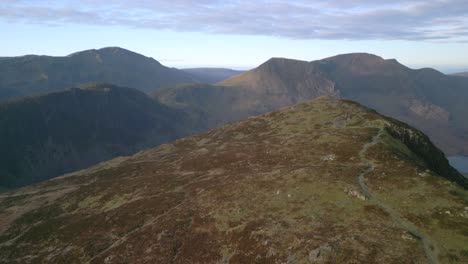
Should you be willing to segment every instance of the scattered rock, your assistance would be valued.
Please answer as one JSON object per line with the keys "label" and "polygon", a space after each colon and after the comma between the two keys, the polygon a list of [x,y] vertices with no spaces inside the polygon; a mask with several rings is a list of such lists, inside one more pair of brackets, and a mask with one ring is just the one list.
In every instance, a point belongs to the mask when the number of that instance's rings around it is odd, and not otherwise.
{"label": "scattered rock", "polygon": [[402,240],[407,240],[414,241],[416,240],[412,235],[407,232],[402,232],[404,233],[400,236],[404,239]]}
{"label": "scattered rock", "polygon": [[333,161],[337,158],[336,157],[334,154],[331,154],[324,156],[320,159],[323,161]]}
{"label": "scattered rock", "polygon": [[104,263],[112,263],[112,262],[114,258],[114,257],[115,256],[111,255],[109,256],[104,259]]}
{"label": "scattered rock", "polygon": [[346,194],[352,197],[362,200],[367,200],[367,199],[361,192],[351,189],[345,188],[345,190],[344,190]]}
{"label": "scattered rock", "polygon": [[296,259],[295,255],[289,255],[288,257],[287,264],[296,264],[298,263]]}
{"label": "scattered rock", "polygon": [[326,244],[315,249],[310,251],[309,254],[308,258],[311,263],[325,263],[327,260],[327,256],[329,256],[332,251],[332,249],[330,245]]}

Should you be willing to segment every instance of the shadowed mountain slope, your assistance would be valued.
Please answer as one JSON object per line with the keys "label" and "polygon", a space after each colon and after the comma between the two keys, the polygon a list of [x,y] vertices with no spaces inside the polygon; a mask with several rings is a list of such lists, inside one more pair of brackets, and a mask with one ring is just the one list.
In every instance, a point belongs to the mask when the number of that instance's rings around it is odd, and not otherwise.
{"label": "shadowed mountain slope", "polygon": [[0,100],[43,93],[92,82],[104,82],[127,87],[134,87],[147,93],[153,92],[159,88],[178,84],[195,82],[193,76],[177,69],[165,67],[153,59],[118,47],[110,47],[97,50],[88,50],[76,53],[63,57],[59,57],[28,55],[19,57],[3,58],[0,62]]}
{"label": "shadowed mountain slope", "polygon": [[420,132],[400,122],[382,116],[353,102],[327,98],[319,99],[222,127],[197,136],[184,139],[139,153],[131,157],[114,159],[91,168],[60,177],[43,183],[0,195],[0,262],[9,263],[292,263],[466,263],[468,259],[468,192],[453,181],[467,187],[466,180],[449,166],[443,154]]}
{"label": "shadowed mountain slope", "polygon": [[180,70],[192,74],[199,81],[203,83],[215,84],[224,80],[232,77],[239,74],[243,73],[244,71],[235,70],[224,68],[185,68]]}
{"label": "shadowed mountain slope", "polygon": [[191,114],[193,118],[203,123],[205,127],[217,127],[233,121],[241,120],[247,117],[267,112],[269,109],[258,104],[257,98],[249,90],[229,87],[206,84],[189,84],[160,90],[154,94],[155,99],[168,106]]}
{"label": "shadowed mountain slope", "polygon": [[117,156],[132,154],[146,147],[150,147],[193,133],[196,123],[192,126],[187,115],[162,105],[141,92],[133,89],[104,84],[98,84],[55,92],[39,96],[25,98],[0,104],[0,186],[13,187],[25,185],[86,167]]}
{"label": "shadowed mountain slope", "polygon": [[[226,122],[230,122],[233,116],[246,117],[246,113],[263,113],[323,95],[352,99],[377,110],[385,114],[412,124],[427,133],[436,144],[449,154],[468,153],[468,123],[465,119],[468,114],[468,79],[446,75],[432,69],[412,70],[394,60],[386,60],[374,55],[362,53],[340,55],[317,61],[308,62],[279,58],[273,58],[256,68],[221,82],[211,88],[213,95],[207,97],[222,96],[216,100],[223,102],[232,102],[221,107],[231,108],[233,113],[227,115]],[[164,102],[170,105],[177,104],[196,105],[188,95],[195,93],[184,86],[159,92],[156,97],[165,98]],[[233,93],[242,94],[242,98],[232,98]],[[167,100],[174,97],[175,101]],[[220,88],[224,91],[214,91]],[[232,93],[233,89],[240,90]],[[168,97],[165,93],[173,94]]]}

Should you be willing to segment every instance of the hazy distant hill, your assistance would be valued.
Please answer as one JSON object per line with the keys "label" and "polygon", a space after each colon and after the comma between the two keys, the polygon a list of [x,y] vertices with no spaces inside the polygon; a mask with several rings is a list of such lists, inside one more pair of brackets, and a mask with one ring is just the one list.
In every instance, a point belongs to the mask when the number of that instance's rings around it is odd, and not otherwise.
{"label": "hazy distant hill", "polygon": [[214,84],[234,76],[244,72],[245,71],[241,71],[223,68],[184,68],[186,69],[181,69],[181,70],[191,74],[199,81],[203,83]]}
{"label": "hazy distant hill", "polygon": [[110,47],[97,50],[88,50],[71,54],[65,57],[58,57],[30,55],[18,57],[4,58],[0,59],[0,100],[42,93],[91,82],[106,82],[122,86],[133,87],[145,92],[153,92],[159,88],[178,84],[195,82],[194,77],[187,73],[174,68],[167,68],[154,59],[117,47]]}
{"label": "hazy distant hill", "polygon": [[0,186],[15,187],[28,184],[86,167],[117,156],[132,154],[146,147],[154,146],[193,133],[200,124],[191,122],[188,115],[160,104],[143,93],[133,89],[104,84],[99,84],[78,88],[73,88],[38,96],[24,98],[0,104]]}
{"label": "hazy distant hill", "polygon": [[466,180],[449,166],[442,152],[433,146],[424,134],[400,122],[382,116],[353,102],[326,98],[316,100],[256,117],[142,152],[130,157],[115,159],[85,170],[0,195],[0,263],[293,263],[468,263],[468,220]]}
{"label": "hazy distant hill", "polygon": [[326,95],[352,99],[376,109],[384,114],[403,120],[421,129],[430,135],[431,139],[447,153],[468,153],[468,123],[465,119],[468,115],[468,79],[446,75],[432,69],[413,70],[402,65],[395,60],[385,60],[375,55],[359,53],[341,55],[321,60],[309,62],[279,58],[273,58],[256,68],[221,82],[209,88],[204,85],[181,86],[159,92],[156,96],[169,105],[185,105],[202,108],[206,106],[200,106],[195,91],[203,91],[205,98],[215,98],[209,101],[205,100],[202,104],[211,104],[208,115],[219,116],[219,112],[231,111],[226,116],[226,123],[251,115],[266,112],[319,96]]}
{"label": "hazy distant hill", "polygon": [[453,74],[451,75],[457,76],[468,77],[468,72],[462,72]]}

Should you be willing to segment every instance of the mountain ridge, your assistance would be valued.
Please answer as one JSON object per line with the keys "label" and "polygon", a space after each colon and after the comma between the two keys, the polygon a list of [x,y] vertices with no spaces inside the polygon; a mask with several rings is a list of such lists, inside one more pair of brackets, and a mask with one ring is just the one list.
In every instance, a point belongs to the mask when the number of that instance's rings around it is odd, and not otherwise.
{"label": "mountain ridge", "polygon": [[[444,157],[421,132],[351,101],[322,97],[317,99],[214,129],[204,133],[140,152],[133,156],[116,159],[45,182],[0,195],[0,261],[10,263],[64,262],[101,263],[114,261],[140,263],[218,263],[222,261],[230,263],[274,263],[292,261],[303,263],[392,263],[468,261],[466,251],[467,190],[452,182],[450,175],[436,173],[429,166],[436,159]],[[430,153],[424,157],[412,150],[411,146],[429,146]],[[442,172],[450,168],[446,160],[434,168]]]}
{"label": "mountain ridge", "polygon": [[[216,87],[228,87],[232,89],[237,89],[244,99],[234,98],[231,91],[223,98],[222,92],[212,92],[220,96],[218,100],[226,102],[231,102],[230,107],[236,111],[244,113],[238,116],[247,117],[246,113],[253,113],[260,114],[320,96],[332,96],[354,100],[379,111],[386,115],[402,120],[415,126],[427,133],[447,154],[459,154],[468,153],[468,127],[462,116],[468,115],[468,107],[464,102],[468,97],[468,80],[443,74],[435,70],[427,68],[417,69],[411,69],[392,59],[386,60],[376,55],[357,53],[339,55],[311,62],[281,58],[272,58],[256,68],[216,84],[210,90],[221,89]],[[182,94],[189,93],[186,88],[179,90],[175,88],[167,93],[180,94],[172,97],[181,99],[186,104],[190,104],[190,98]],[[170,100],[165,102],[171,104]],[[238,115],[234,113],[230,116]]]}
{"label": "mountain ridge", "polygon": [[155,59],[127,50],[116,47],[87,50],[60,57],[30,55],[18,57],[13,57],[0,60],[0,100],[5,100],[11,98],[44,93],[50,91],[92,82],[111,83],[117,85],[136,88],[147,93],[151,93],[160,88],[179,84],[196,82],[193,76],[177,69],[164,66]]}

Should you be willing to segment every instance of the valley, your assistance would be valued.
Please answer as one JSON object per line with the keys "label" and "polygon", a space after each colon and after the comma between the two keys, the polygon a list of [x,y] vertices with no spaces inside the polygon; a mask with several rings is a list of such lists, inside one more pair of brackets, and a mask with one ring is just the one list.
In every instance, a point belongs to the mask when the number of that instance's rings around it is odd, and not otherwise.
{"label": "valley", "polygon": [[185,68],[181,70],[188,73],[192,75],[196,78],[196,80],[202,83],[213,84],[215,84],[222,81],[237,75],[243,73],[244,71],[228,69],[226,68]]}

